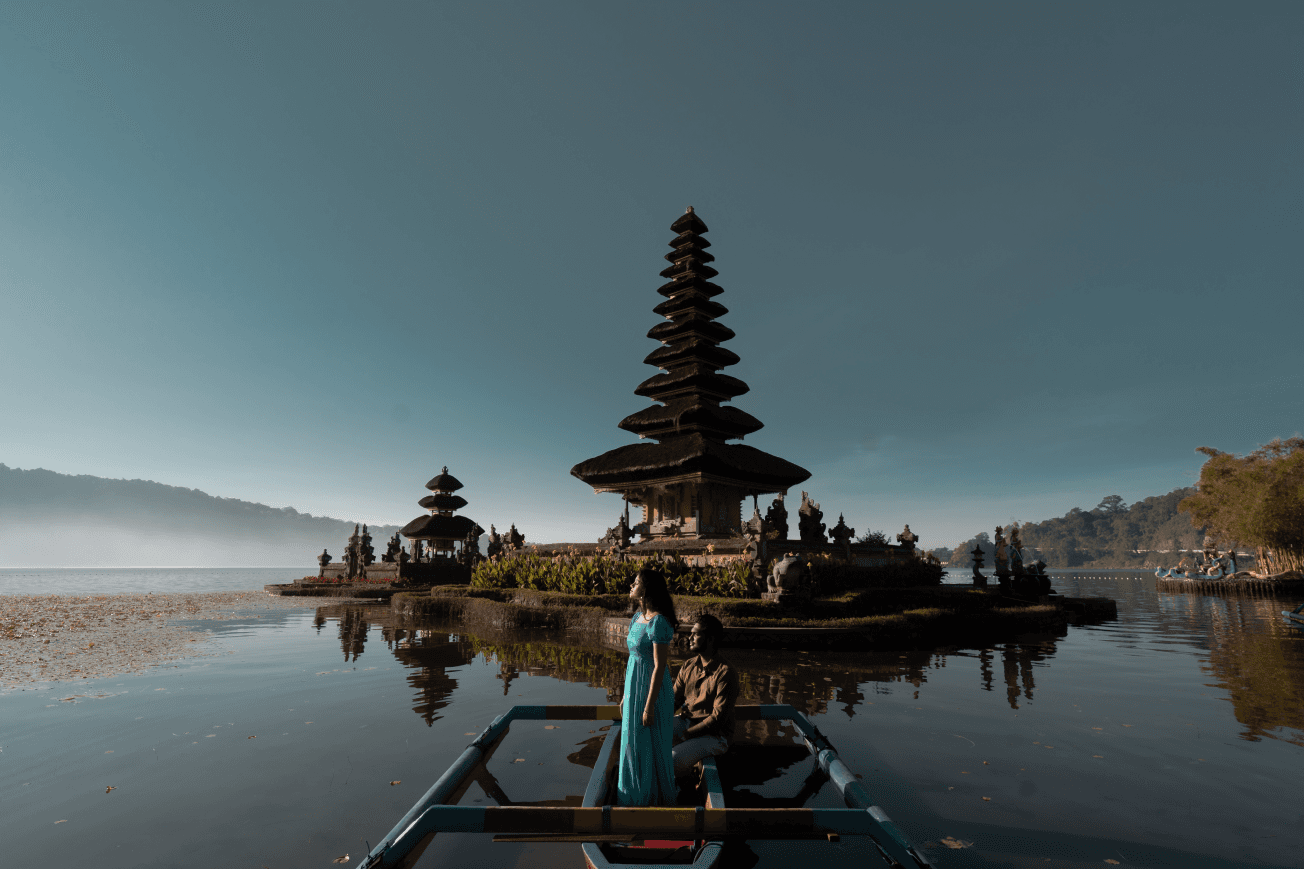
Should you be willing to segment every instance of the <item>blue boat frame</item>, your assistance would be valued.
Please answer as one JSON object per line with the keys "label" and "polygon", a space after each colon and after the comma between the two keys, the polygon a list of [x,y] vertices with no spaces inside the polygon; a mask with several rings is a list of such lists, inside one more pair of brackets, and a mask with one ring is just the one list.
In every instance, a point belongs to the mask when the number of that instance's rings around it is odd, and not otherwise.
{"label": "blue boat frame", "polygon": [[931,865],[871,798],[867,789],[843,763],[833,746],[803,714],[786,703],[736,707],[736,717],[741,720],[790,720],[823,771],[838,790],[847,809],[731,809],[724,807],[718,774],[707,779],[708,806],[692,808],[629,808],[600,805],[610,791],[606,770],[619,736],[618,731],[608,734],[587,787],[582,807],[486,806],[447,805],[492,747],[505,734],[513,721],[561,720],[620,721],[620,706],[518,705],[494,719],[360,863],[360,869],[412,869],[438,832],[487,832],[565,841],[583,841],[586,859],[590,857],[588,835],[601,839],[615,836],[705,840],[692,865],[700,869],[714,862],[724,835],[746,838],[797,838],[867,836],[874,844],[888,866],[904,869],[926,869]]}

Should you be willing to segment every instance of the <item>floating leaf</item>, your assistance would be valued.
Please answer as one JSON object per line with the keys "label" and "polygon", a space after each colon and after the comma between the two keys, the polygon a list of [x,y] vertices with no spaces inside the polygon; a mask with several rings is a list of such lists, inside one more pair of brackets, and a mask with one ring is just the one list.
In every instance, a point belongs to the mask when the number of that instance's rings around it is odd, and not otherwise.
{"label": "floating leaf", "polygon": [[116,786],[107,786],[105,792],[106,794],[110,792],[115,789],[116,789]]}
{"label": "floating leaf", "polygon": [[55,825],[68,822],[67,821],[67,819],[63,819],[55,822],[54,821]]}
{"label": "floating leaf", "polygon": [[248,739],[255,739],[257,738],[256,735],[251,735],[246,738]]}
{"label": "floating leaf", "polygon": [[473,732],[468,732],[463,734],[465,735],[463,736],[472,736],[477,735]]}
{"label": "floating leaf", "polygon": [[974,843],[951,837],[945,837],[940,840],[940,843],[951,849],[960,849],[972,847]]}
{"label": "floating leaf", "polygon": [[517,763],[525,762],[525,758],[517,758],[512,762]]}
{"label": "floating leaf", "polygon": [[1106,858],[1105,861],[1106,863],[1114,865],[1120,865],[1119,861],[1111,858]]}
{"label": "floating leaf", "polygon": [[1094,755],[1091,757],[1099,759],[1103,759],[1103,756],[1098,755]]}
{"label": "floating leaf", "polygon": [[394,780],[389,782],[390,786],[395,786],[401,784],[401,780]]}
{"label": "floating leaf", "polygon": [[341,864],[349,862],[350,856],[347,852],[346,854],[333,860],[332,863]]}
{"label": "floating leaf", "polygon": [[982,761],[983,765],[990,765],[989,762],[985,761]]}
{"label": "floating leaf", "polygon": [[984,796],[983,798],[982,796],[983,801],[992,801],[992,798]]}
{"label": "floating leaf", "polygon": [[557,725],[545,725],[544,728],[549,730],[553,729],[557,729]]}

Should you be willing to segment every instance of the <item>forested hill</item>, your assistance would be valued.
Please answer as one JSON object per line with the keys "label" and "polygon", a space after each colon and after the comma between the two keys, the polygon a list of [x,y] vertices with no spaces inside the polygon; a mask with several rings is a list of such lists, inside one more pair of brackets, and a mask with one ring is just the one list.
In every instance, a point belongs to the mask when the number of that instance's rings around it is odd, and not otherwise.
{"label": "forested hill", "polygon": [[[1180,558],[1174,551],[1200,549],[1205,530],[1193,526],[1189,514],[1178,512],[1178,503],[1195,492],[1194,488],[1181,488],[1164,495],[1150,497],[1129,506],[1117,495],[1108,496],[1092,510],[1073,509],[1063,516],[1036,523],[1021,523],[1019,527],[1026,561],[1041,557],[1051,568],[1119,568],[1175,565]],[[984,566],[992,568],[994,549],[990,532],[983,532],[956,547],[948,563],[955,567],[972,565],[971,552],[976,544],[981,545],[986,555]]]}
{"label": "forested hill", "polygon": [[[109,479],[86,475],[65,475],[42,469],[24,470],[0,465],[0,567],[73,566],[284,566],[315,570],[315,558],[325,547],[338,560],[355,523],[236,499],[214,497],[201,491],[140,480]],[[374,526],[370,528],[377,554],[399,526]]]}

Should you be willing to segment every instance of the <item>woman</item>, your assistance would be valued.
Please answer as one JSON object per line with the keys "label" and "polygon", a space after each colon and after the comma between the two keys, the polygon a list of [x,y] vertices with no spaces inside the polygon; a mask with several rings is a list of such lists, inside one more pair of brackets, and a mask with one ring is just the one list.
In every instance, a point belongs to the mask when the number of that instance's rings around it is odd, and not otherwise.
{"label": "woman", "polygon": [[675,794],[671,746],[673,730],[673,691],[668,671],[669,646],[676,626],[674,607],[663,576],[658,569],[645,567],[636,576],[629,595],[635,609],[627,639],[629,652],[622,708],[621,751],[617,788],[619,806],[673,806]]}

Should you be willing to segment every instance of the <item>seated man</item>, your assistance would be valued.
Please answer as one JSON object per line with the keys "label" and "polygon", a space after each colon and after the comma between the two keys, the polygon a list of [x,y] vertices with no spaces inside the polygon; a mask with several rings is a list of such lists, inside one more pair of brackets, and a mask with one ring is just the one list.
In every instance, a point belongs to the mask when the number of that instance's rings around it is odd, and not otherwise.
{"label": "seated man", "polygon": [[709,614],[702,614],[693,627],[690,636],[690,651],[697,653],[682,666],[674,683],[674,706],[679,711],[674,727],[673,761],[676,778],[685,776],[704,758],[721,754],[727,750],[734,731],[734,708],[740,691],[738,675],[717,652],[724,628],[717,618]]}

